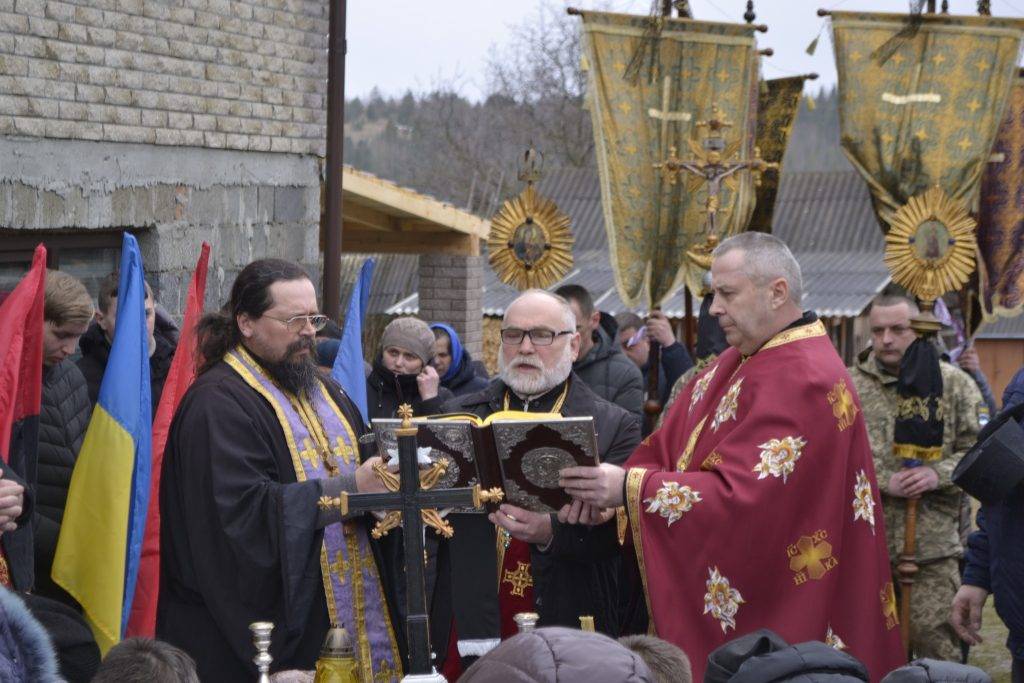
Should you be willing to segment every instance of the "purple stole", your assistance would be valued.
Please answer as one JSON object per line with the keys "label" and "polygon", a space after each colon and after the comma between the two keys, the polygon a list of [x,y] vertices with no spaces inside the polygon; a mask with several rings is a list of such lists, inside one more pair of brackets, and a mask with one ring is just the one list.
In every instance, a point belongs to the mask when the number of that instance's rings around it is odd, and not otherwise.
{"label": "purple stole", "polygon": [[[321,555],[322,576],[331,623],[345,626],[354,637],[361,678],[365,681],[392,681],[402,678],[400,659],[375,561],[366,531],[358,519],[347,522],[330,524],[325,527]],[[321,382],[313,399],[286,394],[268,377],[245,349],[237,347],[225,356],[225,360],[249,386],[262,395],[274,409],[285,435],[298,482],[329,477],[329,473],[320,453],[329,453],[340,474],[353,474],[359,465],[357,440],[354,431]],[[314,412],[319,421],[308,419]]]}

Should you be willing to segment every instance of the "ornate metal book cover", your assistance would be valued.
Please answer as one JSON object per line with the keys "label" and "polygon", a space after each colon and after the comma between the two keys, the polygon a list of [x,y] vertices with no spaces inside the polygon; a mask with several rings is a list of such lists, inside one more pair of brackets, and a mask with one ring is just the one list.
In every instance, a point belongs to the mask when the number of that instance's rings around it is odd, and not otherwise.
{"label": "ornate metal book cover", "polygon": [[[563,418],[556,420],[495,420],[492,424],[480,426],[468,417],[464,419],[432,419],[414,420],[418,427],[417,444],[420,449],[428,449],[431,462],[445,462],[447,470],[435,488],[465,487],[480,484],[483,489],[498,487],[504,491],[506,502],[537,512],[555,512],[570,501],[570,497],[558,486],[559,470],[569,466],[599,464],[596,436],[592,417]],[[394,430],[401,424],[398,419],[376,419],[371,422],[381,456],[387,461],[397,455],[397,441]],[[481,512],[473,509],[460,509],[456,512]]]}

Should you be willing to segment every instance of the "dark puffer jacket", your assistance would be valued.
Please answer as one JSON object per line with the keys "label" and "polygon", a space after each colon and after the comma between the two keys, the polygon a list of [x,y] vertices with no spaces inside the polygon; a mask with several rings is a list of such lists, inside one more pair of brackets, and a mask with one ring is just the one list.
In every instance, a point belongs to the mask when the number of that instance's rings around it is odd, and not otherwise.
{"label": "dark puffer jacket", "polygon": [[639,368],[623,353],[619,350],[603,327],[594,332],[594,345],[587,354],[573,363],[573,372],[587,384],[591,390],[601,398],[616,404],[637,415],[641,415],[644,391],[643,379]]}
{"label": "dark puffer jacket", "polygon": [[50,574],[72,473],[88,424],[92,410],[85,379],[74,362],[66,360],[44,371],[39,429],[38,460],[34,523],[35,569],[35,593],[71,604],[75,604],[68,594],[53,583]]}
{"label": "dark puffer jacket", "polygon": [[[97,402],[99,390],[109,357],[111,346],[101,328],[94,321],[80,340],[81,357],[78,361],[78,366],[87,382],[89,399],[93,406]],[[157,328],[154,333],[156,348],[150,359],[150,374],[152,415],[155,415],[164,384],[176,349],[176,343],[169,339],[161,329]]]}
{"label": "dark puffer jacket", "polygon": [[653,683],[656,679],[639,655],[603,634],[558,627],[549,627],[518,635],[507,640],[472,665],[460,679],[460,683],[574,683],[582,681],[589,683]]}

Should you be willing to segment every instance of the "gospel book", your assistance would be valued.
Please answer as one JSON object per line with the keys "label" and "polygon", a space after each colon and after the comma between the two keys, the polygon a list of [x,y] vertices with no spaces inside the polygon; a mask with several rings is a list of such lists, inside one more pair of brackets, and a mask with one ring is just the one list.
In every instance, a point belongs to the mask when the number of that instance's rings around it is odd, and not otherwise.
{"label": "gospel book", "polygon": [[[447,470],[435,488],[450,488],[480,485],[482,489],[501,488],[505,502],[536,512],[555,512],[572,500],[558,484],[560,470],[574,466],[595,466],[599,464],[593,417],[563,417],[554,413],[526,413],[518,411],[500,411],[485,419],[469,414],[452,414],[412,420],[418,426],[417,449],[430,449],[430,460],[446,462]],[[385,461],[397,454],[397,440],[394,430],[401,424],[399,419],[374,419],[372,424],[379,451]],[[471,512],[479,510],[466,509],[458,512]]]}

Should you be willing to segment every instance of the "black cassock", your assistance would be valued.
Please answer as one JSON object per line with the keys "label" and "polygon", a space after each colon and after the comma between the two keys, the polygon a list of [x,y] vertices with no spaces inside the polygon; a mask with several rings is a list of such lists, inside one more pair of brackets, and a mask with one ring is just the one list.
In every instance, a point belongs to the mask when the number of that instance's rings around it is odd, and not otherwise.
{"label": "black cassock", "polygon": [[[274,622],[272,642],[273,670],[313,669],[329,625],[320,561],[323,525],[330,520],[316,508],[322,481],[297,482],[285,436],[272,407],[223,361],[201,375],[185,395],[172,423],[164,460],[160,494],[161,522],[161,585],[156,636],[184,649],[196,660],[201,681],[255,681],[254,648],[248,625],[256,620]],[[357,411],[342,393],[328,381],[330,393],[358,435],[365,430]]]}

